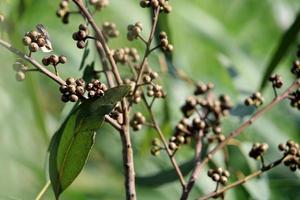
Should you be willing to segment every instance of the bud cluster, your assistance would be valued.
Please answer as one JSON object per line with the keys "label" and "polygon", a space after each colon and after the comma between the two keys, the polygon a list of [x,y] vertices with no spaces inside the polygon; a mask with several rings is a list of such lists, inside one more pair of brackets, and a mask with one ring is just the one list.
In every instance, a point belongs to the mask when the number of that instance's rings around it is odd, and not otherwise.
{"label": "bud cluster", "polygon": [[140,1],[140,5],[142,8],[153,7],[151,8],[155,9],[159,8],[161,12],[162,11],[166,13],[170,13],[172,11],[172,7],[169,5],[169,1],[167,0],[142,0]]}
{"label": "bud cluster", "polygon": [[128,25],[127,30],[128,31],[127,34],[127,38],[129,41],[133,41],[133,40],[138,38],[138,37],[142,31],[142,24],[141,22],[137,22],[134,24]]}
{"label": "bud cluster", "polygon": [[287,144],[280,144],[279,146],[279,150],[284,152],[284,157],[285,155],[284,162],[283,160],[285,166],[289,167],[291,171],[296,171],[298,167],[299,170],[300,168],[300,151],[299,144],[294,141],[290,140],[285,143]]}
{"label": "bud cluster", "polygon": [[219,167],[220,168],[214,169],[209,169],[208,174],[207,172],[208,177],[210,177],[214,182],[221,183],[223,185],[225,185],[228,181],[228,177],[229,179],[230,175],[229,171],[223,169]]}
{"label": "bud cluster", "polygon": [[28,48],[30,51],[31,52],[36,52],[41,48],[46,46],[47,44],[46,40],[47,40],[46,36],[38,31],[32,30],[31,32],[27,32],[23,38],[23,44],[26,46],[28,46]]}
{"label": "bud cluster", "polygon": [[139,54],[138,53],[137,49],[133,48],[118,48],[120,49],[112,50],[113,57],[117,63],[120,63],[124,65],[124,64],[129,63],[133,63],[137,62],[140,58]]}
{"label": "bud cluster", "polygon": [[163,149],[162,146],[161,142],[158,138],[154,138],[152,141],[152,144],[151,153],[154,157],[155,156],[159,155],[160,151]]}
{"label": "bud cluster", "polygon": [[254,105],[252,106],[258,107],[262,105],[264,101],[264,99],[261,94],[260,92],[255,92],[255,93],[250,96],[251,97],[246,98],[244,104],[245,102],[246,107],[247,106]]}
{"label": "bud cluster", "polygon": [[94,80],[92,81],[86,85],[86,89],[88,93],[88,97],[90,98],[94,98],[104,96],[105,91],[107,90],[107,86],[99,81],[100,80]]}
{"label": "bud cluster", "polygon": [[108,22],[104,22],[102,26],[102,31],[105,38],[107,41],[110,38],[115,38],[119,36],[120,32],[118,31],[115,23]]}
{"label": "bud cluster", "polygon": [[146,121],[145,117],[141,114],[143,113],[138,112],[137,113],[136,112],[130,122],[130,126],[132,127],[134,131],[138,131],[141,130],[142,126]]}
{"label": "bud cluster", "polygon": [[281,76],[277,74],[274,74],[270,76],[269,80],[272,84],[272,87],[275,88],[281,88],[283,85],[283,80]]}
{"label": "bud cluster", "polygon": [[297,108],[299,111],[300,109],[300,89],[299,89],[295,90],[295,91],[291,93],[289,97],[291,106]]}
{"label": "bud cluster", "polygon": [[133,103],[137,104],[141,102],[142,98],[141,99],[142,91],[139,89],[138,88],[134,94],[132,93],[134,92],[136,85],[136,83],[134,78],[130,79],[127,78],[122,81],[126,84],[131,86],[130,93],[128,96],[130,102]]}
{"label": "bud cluster", "polygon": [[68,24],[69,22],[69,14],[70,16],[69,7],[69,0],[62,0],[60,3],[59,8],[56,13],[56,14],[60,19],[61,17],[61,19],[64,24]]}
{"label": "bud cluster", "polygon": [[80,24],[78,28],[80,29],[72,35],[73,40],[77,41],[77,46],[80,50],[81,49],[85,48],[86,44],[86,41],[89,31],[87,26],[83,24]]}
{"label": "bud cluster", "polygon": [[96,10],[101,11],[101,10],[109,5],[109,0],[89,0],[89,2]]}
{"label": "bud cluster", "polygon": [[184,136],[180,135],[176,136],[177,137],[173,136],[169,139],[169,141],[168,148],[173,151],[174,151],[181,147],[181,145],[185,144],[186,142],[186,140]]}
{"label": "bud cluster", "polygon": [[168,37],[166,33],[167,32],[160,32],[159,36],[161,49],[165,52],[172,52],[174,48],[173,45],[169,43]]}
{"label": "bud cluster", "polygon": [[48,57],[44,57],[42,60],[43,65],[47,66],[51,64],[51,65],[56,66],[61,63],[61,64],[65,64],[67,62],[67,58],[64,56],[63,55],[59,56],[58,56],[54,54],[53,54]]}
{"label": "bud cluster", "polygon": [[261,157],[268,149],[269,148],[268,144],[264,143],[255,143],[255,145],[254,143],[250,152],[249,151],[249,156],[252,158],[257,159]]}
{"label": "bud cluster", "polygon": [[16,70],[16,80],[19,81],[23,81],[25,78],[26,77],[25,74],[28,69],[28,65],[27,65],[23,62],[21,61],[23,60],[17,60],[19,61],[15,61],[17,62],[13,64],[13,68],[15,72]]}
{"label": "bud cluster", "polygon": [[81,98],[83,98],[85,91],[85,81],[82,79],[75,79],[71,77],[66,80],[66,85],[62,85],[60,88],[60,91],[62,94],[61,100],[64,102],[69,102],[67,101],[76,102]]}

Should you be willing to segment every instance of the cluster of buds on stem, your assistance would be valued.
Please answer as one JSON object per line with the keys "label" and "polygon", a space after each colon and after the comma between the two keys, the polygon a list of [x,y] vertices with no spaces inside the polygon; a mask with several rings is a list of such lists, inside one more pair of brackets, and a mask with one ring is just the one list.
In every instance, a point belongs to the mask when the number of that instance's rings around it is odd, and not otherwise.
{"label": "cluster of buds on stem", "polygon": [[119,36],[120,32],[118,31],[115,23],[108,22],[104,22],[102,26],[102,31],[104,36],[107,42],[109,38],[115,38]]}
{"label": "cluster of buds on stem", "polygon": [[145,124],[146,120],[144,116],[143,117],[142,113],[138,112],[137,113],[136,112],[130,122],[130,126],[132,127],[134,131],[138,131],[142,129],[142,125]]}
{"label": "cluster of buds on stem", "polygon": [[162,11],[166,13],[170,13],[172,10],[172,8],[169,3],[168,0],[141,0],[140,3],[140,5],[142,8],[151,7],[154,9],[158,9],[159,7],[160,11]]}
{"label": "cluster of buds on stem", "polygon": [[263,98],[261,93],[259,92],[255,92],[255,93],[250,96],[251,97],[246,98],[244,103],[245,103],[246,106],[250,106],[251,105],[257,107],[261,106],[263,104],[264,100],[264,98]]}
{"label": "cluster of buds on stem", "polygon": [[159,35],[161,49],[165,52],[172,52],[174,48],[173,45],[169,43],[168,37],[166,33],[167,32],[161,32]]}
{"label": "cluster of buds on stem", "polygon": [[56,14],[60,19],[61,17],[61,19],[64,24],[68,24],[69,22],[70,11],[69,10],[69,0],[62,0],[59,5],[59,9],[57,10]]}
{"label": "cluster of buds on stem", "polygon": [[257,159],[263,156],[264,152],[265,154],[266,152],[267,151],[269,147],[268,144],[264,143],[255,143],[255,145],[254,143],[250,152],[249,151],[249,156],[252,158]]}
{"label": "cluster of buds on stem", "polygon": [[143,30],[142,27],[142,23],[140,22],[135,22],[137,23],[128,25],[127,30],[128,30],[127,34],[127,38],[129,41],[133,41],[133,40],[138,38],[138,37],[142,31]]}
{"label": "cluster of buds on stem", "polygon": [[300,89],[298,89],[294,91],[290,94],[289,98],[290,100],[290,105],[293,107],[298,108],[296,109],[300,110]]}
{"label": "cluster of buds on stem", "polygon": [[66,80],[66,85],[62,85],[60,88],[60,91],[62,94],[61,100],[64,102],[69,102],[67,101],[76,102],[80,99],[83,98],[85,91],[85,81],[82,79],[75,79],[71,77]]}
{"label": "cluster of buds on stem", "polygon": [[230,173],[226,170],[223,169],[219,167],[220,168],[214,169],[210,169],[207,174],[214,182],[221,183],[223,185],[225,185],[228,181],[229,176],[230,178]]}
{"label": "cluster of buds on stem", "polygon": [[283,85],[283,80],[281,76],[277,74],[274,74],[270,76],[269,80],[272,84],[272,87],[275,88],[281,88]]}
{"label": "cluster of buds on stem", "polygon": [[107,90],[107,86],[99,81],[100,80],[94,80],[92,81],[86,85],[86,89],[88,93],[88,97],[91,98],[101,97],[104,96],[105,91]]}
{"label": "cluster of buds on stem", "polygon": [[86,40],[88,36],[89,30],[88,32],[88,27],[86,25],[82,24],[80,24],[78,28],[80,29],[77,32],[73,33],[73,37],[72,35],[73,40],[77,41],[77,46],[80,50],[81,49],[85,48],[86,44]]}
{"label": "cluster of buds on stem", "polygon": [[124,65],[126,64],[137,63],[135,62],[139,61],[140,57],[138,53],[137,49],[133,48],[129,48],[125,47],[127,48],[121,48],[114,50],[112,50],[113,57],[116,62],[116,63],[120,63]]}
{"label": "cluster of buds on stem", "polygon": [[24,80],[26,76],[25,74],[28,69],[28,65],[27,65],[21,60],[17,60],[19,61],[15,61],[17,62],[13,64],[13,68],[15,72],[16,70],[16,80],[18,81],[22,81]]}
{"label": "cluster of buds on stem", "polygon": [[283,162],[285,166],[289,167],[291,171],[295,171],[298,169],[300,169],[300,151],[299,144],[294,141],[290,140],[285,143],[287,144],[280,144],[278,147],[280,151],[284,152],[284,155],[285,157]]}
{"label": "cluster of buds on stem", "polygon": [[98,11],[100,11],[109,5],[109,0],[89,0],[89,2],[93,7],[94,5],[94,8]]}
{"label": "cluster of buds on stem", "polygon": [[27,45],[30,52],[36,52],[40,49],[43,49],[41,50],[46,52],[52,50],[51,44],[49,44],[47,35],[45,35],[45,33],[39,31],[33,30],[31,32],[27,32],[23,38],[23,43],[26,47]]}

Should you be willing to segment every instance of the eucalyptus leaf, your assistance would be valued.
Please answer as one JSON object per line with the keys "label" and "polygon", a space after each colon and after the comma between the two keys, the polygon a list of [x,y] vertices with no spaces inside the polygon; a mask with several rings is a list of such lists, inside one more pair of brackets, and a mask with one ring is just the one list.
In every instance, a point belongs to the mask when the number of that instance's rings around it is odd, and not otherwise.
{"label": "eucalyptus leaf", "polygon": [[111,112],[117,102],[127,95],[130,89],[130,86],[126,85],[110,89],[106,92],[104,96],[95,100],[93,99],[87,100],[72,111],[59,129],[54,135],[51,142],[49,150],[50,151],[49,164],[49,171],[51,183],[56,197],[58,199],[60,195],[75,179],[79,174],[84,166],[88,157],[90,151],[94,143],[95,135],[95,131],[100,128],[104,120],[105,115]]}

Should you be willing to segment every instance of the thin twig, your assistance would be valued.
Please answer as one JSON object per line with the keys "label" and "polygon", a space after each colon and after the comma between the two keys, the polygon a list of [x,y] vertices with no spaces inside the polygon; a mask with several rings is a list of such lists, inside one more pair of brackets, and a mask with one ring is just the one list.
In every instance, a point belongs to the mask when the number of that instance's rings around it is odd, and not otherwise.
{"label": "thin twig", "polygon": [[35,199],[36,200],[41,200],[44,195],[47,191],[51,184],[50,180],[48,180],[45,185],[39,193]]}
{"label": "thin twig", "polygon": [[300,86],[300,79],[299,79],[293,83],[287,90],[280,95],[273,99],[270,103],[260,110],[253,115],[249,120],[245,121],[242,125],[232,132],[231,132],[227,138],[214,148],[208,153],[206,158],[201,162],[201,164],[195,166],[191,176],[186,187],[183,191],[182,193],[181,200],[185,200],[188,199],[189,194],[194,185],[195,182],[199,176],[203,166],[210,161],[215,154],[226,145],[227,145],[230,140],[238,136],[247,128],[254,122],[263,115],[270,110],[276,105],[283,100],[287,98],[292,91]]}
{"label": "thin twig", "polygon": [[157,122],[153,112],[152,111],[151,107],[146,100],[145,96],[143,95],[142,94],[143,100],[144,102],[150,115],[152,122],[154,126],[154,128],[158,134],[163,144],[166,151],[173,166],[179,178],[179,180],[181,184],[182,188],[185,188],[186,183],[183,175],[177,163],[175,157],[174,159],[172,151],[169,148],[168,144],[164,136],[164,135],[161,130],[160,127]]}
{"label": "thin twig", "polygon": [[0,39],[0,45],[4,47],[11,52],[20,57],[20,58],[29,62],[35,67],[42,73],[44,74],[56,82],[61,85],[65,85],[66,84],[64,80],[63,80],[58,76],[57,76],[53,73],[40,64],[35,60],[33,58],[26,55],[17,49],[13,47],[12,46],[12,45]]}
{"label": "thin twig", "polygon": [[215,191],[208,194],[198,199],[199,200],[206,200],[210,198],[215,197],[219,195],[224,193],[225,192],[242,184],[243,184],[249,180],[254,178],[260,175],[265,172],[270,170],[282,163],[283,159],[284,161],[285,155],[284,157],[280,159],[275,161],[261,169],[233,183],[219,190],[215,190]]}
{"label": "thin twig", "polygon": [[113,127],[119,131],[122,129],[121,125],[115,120],[110,117],[111,116],[105,115],[105,121],[113,126]]}

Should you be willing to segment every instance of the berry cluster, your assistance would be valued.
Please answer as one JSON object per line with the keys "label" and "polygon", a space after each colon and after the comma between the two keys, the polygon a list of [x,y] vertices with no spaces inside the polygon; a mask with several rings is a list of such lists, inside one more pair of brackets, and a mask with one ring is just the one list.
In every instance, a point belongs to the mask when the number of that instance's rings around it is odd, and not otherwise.
{"label": "berry cluster", "polygon": [[99,81],[100,80],[94,80],[92,81],[86,85],[86,90],[88,93],[89,98],[94,98],[104,96],[105,91],[107,90],[107,86]]}
{"label": "berry cluster", "polygon": [[133,40],[138,38],[138,37],[142,31],[142,24],[141,22],[137,22],[137,23],[129,25],[128,24],[127,30],[128,30],[127,34],[127,38],[129,41],[133,41]]}
{"label": "berry cluster", "polygon": [[173,45],[169,43],[168,37],[166,33],[167,32],[160,32],[159,36],[161,49],[165,52],[172,52],[174,48]]}
{"label": "berry cluster", "polygon": [[157,84],[151,84],[153,85],[148,85],[147,88],[147,95],[148,97],[161,98],[166,98],[166,94],[161,85]]}
{"label": "berry cluster", "polygon": [[45,57],[42,59],[42,63],[46,66],[50,65],[50,64],[54,66],[56,66],[61,63],[61,64],[65,64],[67,62],[67,58],[64,56],[63,55],[59,56],[58,56],[54,54],[50,55],[49,57]]}
{"label": "berry cluster", "polygon": [[36,52],[41,48],[46,47],[47,49],[47,38],[44,34],[34,30],[33,31],[26,33],[24,37],[23,38],[23,44],[29,48],[30,52]]}
{"label": "berry cluster", "polygon": [[283,85],[283,80],[281,76],[277,74],[274,74],[270,76],[269,80],[272,84],[272,87],[275,88],[281,88]]}
{"label": "berry cluster", "polygon": [[77,79],[77,80],[71,77],[66,80],[66,85],[62,85],[60,88],[60,91],[62,94],[61,100],[64,102],[69,102],[67,101],[76,102],[81,98],[83,98],[85,91],[85,81],[82,79]]}
{"label": "berry cluster", "polygon": [[119,36],[120,32],[118,31],[115,23],[108,22],[104,22],[102,26],[102,31],[105,38],[107,41],[110,38],[115,38]]}
{"label": "berry cluster", "polygon": [[268,144],[264,143],[257,143],[253,144],[253,145],[250,152],[249,151],[249,156],[252,158],[257,159],[261,157],[268,149],[269,148]]}
{"label": "berry cluster", "polygon": [[154,138],[152,141],[152,146],[151,151],[150,151],[153,156],[155,156],[159,155],[160,152],[163,148],[161,142],[158,138]]}
{"label": "berry cluster", "polygon": [[158,78],[158,73],[152,70],[148,70],[150,71],[145,71],[143,75],[143,83],[148,84],[149,84],[153,81]]}
{"label": "berry cluster", "polygon": [[80,24],[78,28],[79,28],[79,31],[78,31],[74,33],[73,34],[72,39],[73,37],[73,40],[77,41],[77,46],[80,50],[81,49],[85,48],[86,44],[86,40],[89,32],[87,26],[83,24]]}
{"label": "berry cluster", "polygon": [[131,86],[130,93],[128,97],[130,102],[133,103],[137,104],[141,102],[142,99],[141,94],[142,96],[142,91],[139,89],[138,88],[134,94],[133,93],[136,86],[136,83],[134,78],[130,79],[127,78],[123,80],[124,83]]}
{"label": "berry cluster", "polygon": [[201,95],[206,93],[210,90],[214,88],[214,84],[212,83],[205,84],[201,82],[199,82],[196,84],[196,88],[194,92],[194,95]]}
{"label": "berry cluster", "polygon": [[214,182],[221,183],[223,185],[225,185],[228,181],[229,176],[230,178],[230,173],[226,170],[223,169],[219,167],[220,168],[214,169],[210,169],[207,174]]}
{"label": "berry cluster", "polygon": [[297,108],[299,111],[300,109],[300,89],[297,90],[291,93],[289,97],[291,106]]}
{"label": "berry cluster", "polygon": [[132,127],[134,131],[137,131],[141,130],[142,126],[145,122],[146,120],[144,116],[143,117],[142,113],[138,112],[137,113],[136,112],[130,122],[130,126]]}
{"label": "berry cluster", "polygon": [[117,63],[120,63],[124,65],[124,64],[129,63],[133,63],[137,62],[140,58],[139,54],[138,53],[137,49],[133,48],[119,48],[121,49],[112,50],[112,53],[114,58]]}
{"label": "berry cluster", "polygon": [[181,135],[177,135],[179,136],[174,137],[176,136],[172,136],[169,140],[169,142],[168,146],[170,150],[174,151],[179,148],[180,148],[180,146],[186,143],[185,137]]}
{"label": "berry cluster", "polygon": [[254,105],[252,106],[258,107],[262,105],[264,101],[264,99],[261,94],[260,92],[255,92],[255,93],[250,96],[251,97],[246,98],[244,104],[245,102],[246,107],[247,106]]}
{"label": "berry cluster", "polygon": [[96,10],[101,11],[101,10],[109,5],[109,0],[89,0],[89,2]]}
{"label": "berry cluster", "polygon": [[59,8],[56,13],[56,14],[60,19],[61,17],[61,19],[64,24],[68,24],[69,22],[69,14],[70,16],[69,7],[69,0],[62,0],[60,3]]}
{"label": "berry cluster", "polygon": [[162,11],[166,13],[170,13],[172,11],[172,7],[169,4],[168,0],[141,0],[140,3],[140,5],[142,8],[151,7],[154,9],[160,8],[160,11]]}
{"label": "berry cluster", "polygon": [[19,81],[23,81],[25,78],[26,77],[25,74],[28,69],[28,65],[25,64],[22,60],[18,60],[13,66],[14,71],[16,71],[16,80]]}
{"label": "berry cluster", "polygon": [[291,171],[296,171],[298,167],[299,170],[300,168],[300,151],[299,144],[294,141],[290,140],[285,143],[287,144],[281,144],[278,146],[280,151],[283,151],[284,153],[285,158],[284,159],[284,165],[290,168]]}

